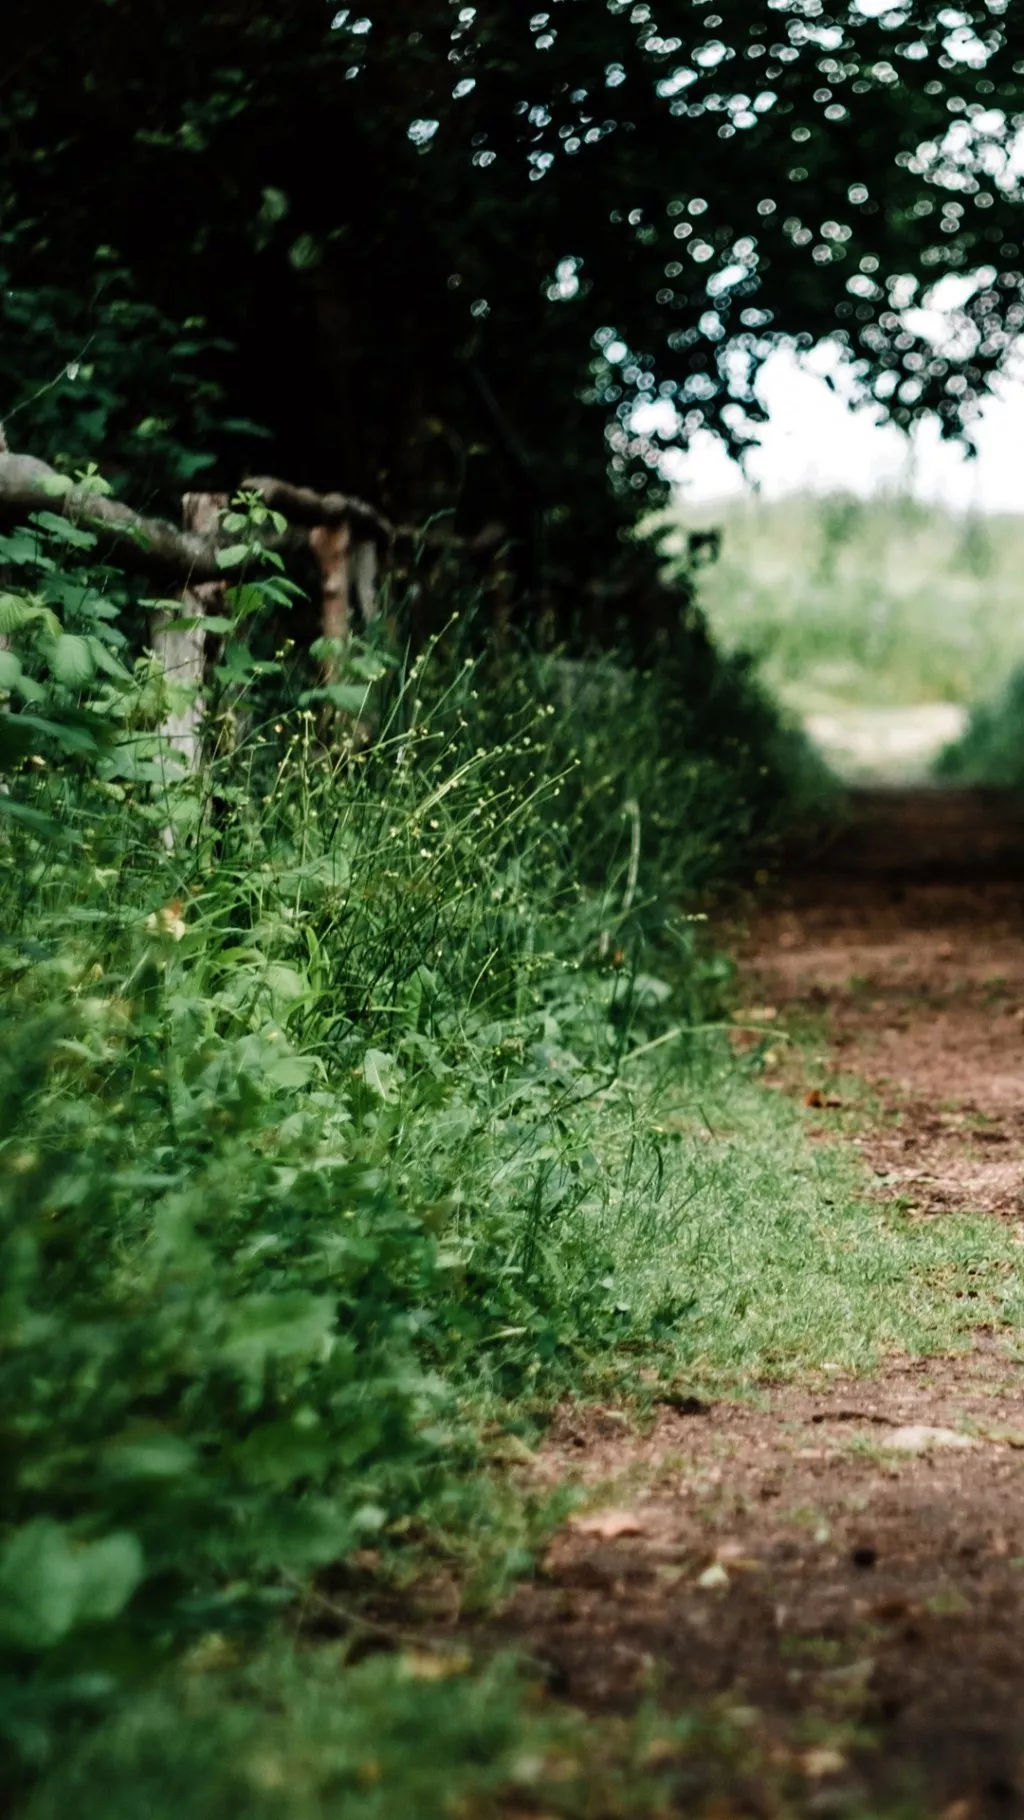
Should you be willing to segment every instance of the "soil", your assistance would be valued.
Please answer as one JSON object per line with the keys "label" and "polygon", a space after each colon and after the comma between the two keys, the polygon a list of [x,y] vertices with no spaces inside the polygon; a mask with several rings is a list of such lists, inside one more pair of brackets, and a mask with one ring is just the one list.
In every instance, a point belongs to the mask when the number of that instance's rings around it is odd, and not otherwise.
{"label": "soil", "polygon": [[[643,1434],[622,1412],[567,1409],[549,1434],[538,1466],[543,1478],[617,1490],[594,1518],[572,1520],[554,1538],[540,1574],[515,1594],[497,1630],[542,1665],[552,1691],[593,1715],[631,1713],[652,1689],[666,1712],[703,1711],[707,1727],[676,1764],[668,1812],[698,1816],[895,1815],[984,1820],[1024,1815],[1024,1364],[1010,1335],[979,1329],[969,1353],[941,1360],[900,1359],[861,1383],[827,1372],[814,1384],[762,1387],[755,1400],[706,1407],[692,1398],[662,1405]],[[778,900],[759,915],[742,944],[751,1002],[822,1020],[836,1076],[865,1083],[875,1110],[858,1127],[877,1193],[899,1196],[911,1218],[932,1219],[969,1209],[1006,1222],[1024,1239],[1024,820],[1008,801],[982,793],[903,790],[857,796],[847,828],[827,851],[793,860]],[[829,1134],[831,1090],[821,1092],[821,1135]],[[778,1090],[804,1091],[782,1072]]]}

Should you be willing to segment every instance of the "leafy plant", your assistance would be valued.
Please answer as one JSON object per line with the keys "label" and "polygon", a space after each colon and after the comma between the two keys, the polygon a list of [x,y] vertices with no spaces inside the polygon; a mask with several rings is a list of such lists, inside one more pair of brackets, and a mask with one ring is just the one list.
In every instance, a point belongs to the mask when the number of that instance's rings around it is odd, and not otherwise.
{"label": "leafy plant", "polygon": [[[27,1772],[55,1750],[71,1716],[109,1704],[213,1632],[245,1647],[315,1571],[371,1546],[386,1560],[412,1531],[463,1550],[496,1494],[479,1470],[485,1414],[542,1407],[630,1345],[687,1321],[691,1290],[637,1300],[620,1235],[657,1208],[683,1216],[693,1183],[667,1179],[646,1110],[642,1057],[709,1015],[723,985],[681,903],[723,881],[781,814],[790,775],[768,756],[775,723],[741,668],[718,672],[704,635],[700,671],[583,674],[524,652],[491,664],[464,659],[453,637],[405,664],[368,644],[330,652],[336,690],[303,688],[296,665],[255,655],[252,636],[294,593],[262,545],[258,506],[243,500],[226,518],[226,612],[205,625],[220,647],[210,713],[235,715],[236,738],[213,741],[200,774],[170,765],[161,731],[168,685],[124,631],[128,578],[92,567],[92,536],[47,513],[7,540],[4,872],[0,890],[0,981],[6,1030],[0,1060],[0,1710],[7,1743]],[[621,731],[612,753],[605,732],[611,702]],[[711,737],[723,709],[734,732]],[[522,1562],[519,1541],[496,1552]]]}

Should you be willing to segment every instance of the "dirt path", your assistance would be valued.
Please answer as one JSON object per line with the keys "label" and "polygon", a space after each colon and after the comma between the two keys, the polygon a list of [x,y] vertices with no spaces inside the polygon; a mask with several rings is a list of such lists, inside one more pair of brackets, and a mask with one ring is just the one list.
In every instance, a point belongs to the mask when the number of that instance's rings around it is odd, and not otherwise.
{"label": "dirt path", "polygon": [[[1009,1336],[981,1328],[972,1353],[959,1359],[899,1362],[877,1378],[765,1390],[760,1404],[660,1407],[652,1431],[638,1437],[615,1411],[566,1415],[545,1446],[545,1475],[617,1487],[623,1512],[572,1523],[554,1539],[542,1576],[516,1594],[502,1631],[547,1665],[553,1689],[592,1713],[631,1711],[646,1687],[672,1712],[700,1705],[710,1716],[704,1741],[686,1754],[670,1811],[722,1820],[781,1815],[939,1816],[953,1820],[1024,1815],[1024,1363]],[[745,947],[751,992],[792,1016],[806,1008],[825,1018],[836,1070],[866,1082],[882,1108],[862,1144],[880,1194],[900,1195],[910,1218],[928,1219],[971,1208],[1016,1225],[1024,1219],[1024,828],[1007,804],[989,797],[905,792],[862,796],[851,829],[814,865],[791,873],[784,900],[761,916]],[[828,1141],[827,1093],[818,1131]]]}

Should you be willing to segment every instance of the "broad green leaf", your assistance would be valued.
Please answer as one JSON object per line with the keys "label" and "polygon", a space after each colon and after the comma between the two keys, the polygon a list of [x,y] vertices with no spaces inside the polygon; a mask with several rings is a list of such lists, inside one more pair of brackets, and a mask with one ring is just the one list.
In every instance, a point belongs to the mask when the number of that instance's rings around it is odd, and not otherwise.
{"label": "broad green leaf", "polygon": [[80,529],[66,519],[48,511],[41,511],[30,515],[30,523],[45,531],[50,537],[71,547],[82,549],[92,549],[97,541],[94,533]]}
{"label": "broad green leaf", "polygon": [[310,1057],[293,1055],[282,1055],[270,1063],[264,1070],[264,1077],[269,1084],[280,1091],[294,1091],[306,1086],[317,1072],[317,1065],[314,1059]]}
{"label": "broad green leaf", "polygon": [[664,1002],[671,996],[672,988],[668,982],[654,976],[638,973],[633,982],[633,995],[638,1004],[656,1005]]}
{"label": "broad green leaf", "polygon": [[90,635],[87,639],[88,648],[96,669],[118,681],[128,683],[132,681],[131,674],[100,638]]}
{"label": "broad green leaf", "polygon": [[31,1650],[44,1650],[59,1642],[72,1629],[77,1611],[79,1578],[64,1529],[52,1519],[39,1518],[21,1527],[7,1541],[0,1556],[0,1644]]}
{"label": "broad green leaf", "polygon": [[92,679],[95,673],[95,667],[88,639],[76,634],[62,633],[56,642],[50,655],[50,667],[56,680],[72,688],[82,687]]}
{"label": "broad green leaf", "polygon": [[10,651],[0,650],[0,688],[8,690],[16,688],[20,681],[22,674],[22,667],[16,655]]}
{"label": "broad green leaf", "polygon": [[[264,610],[268,602],[267,587],[261,582],[250,582],[230,590],[228,598],[238,622]],[[228,621],[228,629],[233,629],[233,622]]]}
{"label": "broad green leaf", "polygon": [[78,1606],[76,1616],[79,1620],[108,1621],[120,1613],[142,1580],[144,1569],[142,1550],[137,1538],[129,1532],[116,1532],[76,1552],[75,1558],[79,1573]]}
{"label": "broad green leaf", "polygon": [[111,1476],[120,1479],[162,1480],[178,1477],[192,1469],[197,1461],[194,1449],[176,1435],[159,1431],[149,1434],[140,1434],[114,1443],[104,1451],[102,1458],[104,1467]]}
{"label": "broad green leaf", "polygon": [[120,1613],[142,1580],[144,1569],[142,1550],[135,1535],[119,1531],[90,1544],[76,1543],[65,1528],[50,1518],[36,1518],[15,1531],[0,1552],[0,1644],[33,1651],[45,1650],[60,1642],[78,1623],[110,1620]]}
{"label": "broad green leaf", "polygon": [[269,991],[275,999],[283,1001],[286,1005],[302,998],[309,990],[307,978],[298,969],[286,963],[272,962],[267,967],[264,976],[264,981]]}
{"label": "broad green leaf", "polygon": [[371,1047],[366,1051],[363,1061],[363,1076],[367,1086],[387,1102],[392,1102],[397,1099],[401,1074],[393,1055]]}
{"label": "broad green leaf", "polygon": [[[43,838],[56,841],[70,841],[72,838],[68,830],[52,818],[24,804],[17,802],[0,791],[0,819],[5,817],[18,822]],[[0,760],[4,756],[0,748]]]}
{"label": "broad green leaf", "polygon": [[39,617],[39,607],[21,596],[3,592],[0,596],[0,635],[8,635],[19,630],[27,624]]}
{"label": "broad green leaf", "polygon": [[228,546],[216,553],[216,561],[219,568],[226,569],[239,566],[252,554],[248,544],[236,544]]}
{"label": "broad green leaf", "polygon": [[22,713],[16,717],[16,725],[30,728],[51,738],[66,750],[82,754],[95,754],[99,749],[95,734],[89,727],[73,721],[56,721],[29,713]]}

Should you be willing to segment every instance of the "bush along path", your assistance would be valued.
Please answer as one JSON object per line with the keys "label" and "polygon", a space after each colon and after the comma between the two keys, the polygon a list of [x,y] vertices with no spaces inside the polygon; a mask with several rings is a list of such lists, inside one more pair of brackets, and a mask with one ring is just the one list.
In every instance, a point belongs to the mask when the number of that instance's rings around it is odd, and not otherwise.
{"label": "bush along path", "polygon": [[[509,1604],[498,1631],[541,1661],[561,1696],[604,1720],[653,1706],[660,1716],[643,1747],[664,1778],[643,1812],[717,1815],[886,1814],[968,1820],[1024,1813],[1024,1364],[1021,1285],[1024,1239],[1024,950],[1021,940],[1023,823],[1010,802],[975,792],[887,793],[859,798],[844,837],[809,868],[791,871],[780,899],[740,935],[749,1024],[763,1023],[766,1038],[737,1030],[735,1045],[755,1044],[767,1097],[797,1104],[823,1185],[841,1153],[860,1152],[858,1195],[877,1356],[849,1369],[867,1331],[856,1293],[849,1298],[847,1331],[819,1345],[833,1311],[822,1293],[822,1252],[852,1256],[858,1240],[830,1195],[820,1199],[808,1254],[784,1278],[767,1257],[752,1296],[778,1299],[791,1346],[715,1390],[710,1352],[674,1388],[656,1387],[650,1410],[564,1406],[534,1469],[546,1483],[576,1484],[584,1501],[551,1542],[538,1577]],[[736,1206],[720,1244],[744,1246],[735,1229],[751,1211]],[[730,1143],[721,1129],[707,1136],[711,1150]]]}

